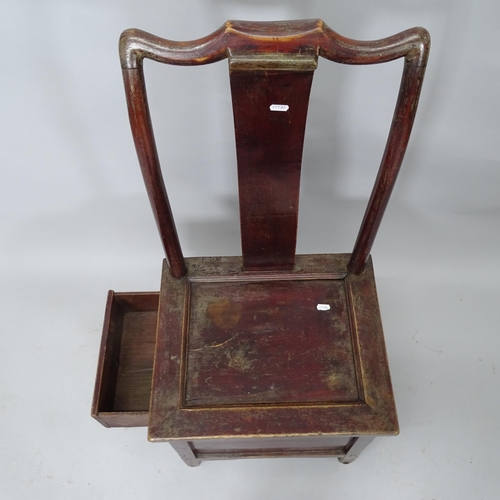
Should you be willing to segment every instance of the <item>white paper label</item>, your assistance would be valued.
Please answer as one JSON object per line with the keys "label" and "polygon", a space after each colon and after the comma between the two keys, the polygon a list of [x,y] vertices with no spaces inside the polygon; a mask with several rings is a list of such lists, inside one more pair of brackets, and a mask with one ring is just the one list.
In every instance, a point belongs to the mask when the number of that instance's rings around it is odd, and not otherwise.
{"label": "white paper label", "polygon": [[330,305],[326,304],[317,304],[317,310],[320,311],[326,311],[330,310]]}
{"label": "white paper label", "polygon": [[288,105],[282,104],[274,104],[270,105],[270,110],[273,111],[279,111],[284,112],[288,111],[289,107]]}

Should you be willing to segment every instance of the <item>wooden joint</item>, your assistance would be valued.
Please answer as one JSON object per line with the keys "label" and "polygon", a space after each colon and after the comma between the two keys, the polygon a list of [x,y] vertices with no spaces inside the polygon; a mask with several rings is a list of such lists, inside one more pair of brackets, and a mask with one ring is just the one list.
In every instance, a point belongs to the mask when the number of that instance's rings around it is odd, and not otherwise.
{"label": "wooden joint", "polygon": [[318,63],[318,58],[314,55],[310,55],[287,53],[238,53],[228,50],[229,56],[228,58],[230,71],[265,71],[269,70],[276,71],[299,72],[313,71],[317,69]]}

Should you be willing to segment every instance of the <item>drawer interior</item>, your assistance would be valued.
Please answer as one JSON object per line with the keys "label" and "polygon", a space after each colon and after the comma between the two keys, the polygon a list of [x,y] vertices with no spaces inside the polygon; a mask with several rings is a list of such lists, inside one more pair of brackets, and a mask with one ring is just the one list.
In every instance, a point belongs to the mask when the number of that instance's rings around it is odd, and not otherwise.
{"label": "drawer interior", "polygon": [[125,427],[148,426],[152,373],[156,334],[159,292],[117,293],[110,291],[108,296],[92,409],[92,416],[108,427]]}

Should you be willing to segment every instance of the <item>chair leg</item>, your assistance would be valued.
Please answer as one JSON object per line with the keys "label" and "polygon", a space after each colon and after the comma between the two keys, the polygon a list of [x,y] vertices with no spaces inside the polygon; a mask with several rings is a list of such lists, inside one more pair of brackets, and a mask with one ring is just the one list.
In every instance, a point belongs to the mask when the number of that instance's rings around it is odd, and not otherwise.
{"label": "chair leg", "polygon": [[196,467],[201,464],[201,460],[197,459],[190,445],[187,441],[171,441],[170,444],[179,455],[182,460],[190,467]]}
{"label": "chair leg", "polygon": [[339,457],[339,461],[344,464],[349,464],[353,462],[366,447],[374,440],[375,436],[362,436],[355,438],[353,438],[352,443],[343,457]]}

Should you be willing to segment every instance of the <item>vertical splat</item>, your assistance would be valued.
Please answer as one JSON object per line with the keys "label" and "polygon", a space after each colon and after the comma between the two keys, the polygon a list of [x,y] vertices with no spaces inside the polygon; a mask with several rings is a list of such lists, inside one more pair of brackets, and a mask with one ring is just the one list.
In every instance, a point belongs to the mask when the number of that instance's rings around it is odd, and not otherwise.
{"label": "vertical splat", "polygon": [[245,270],[288,270],[293,268],[296,243],[301,168],[306,119],[313,73],[317,63],[313,56],[302,56],[294,66],[286,64],[287,57],[246,57],[243,63],[235,57],[230,58],[230,75],[236,140],[243,263]]}

